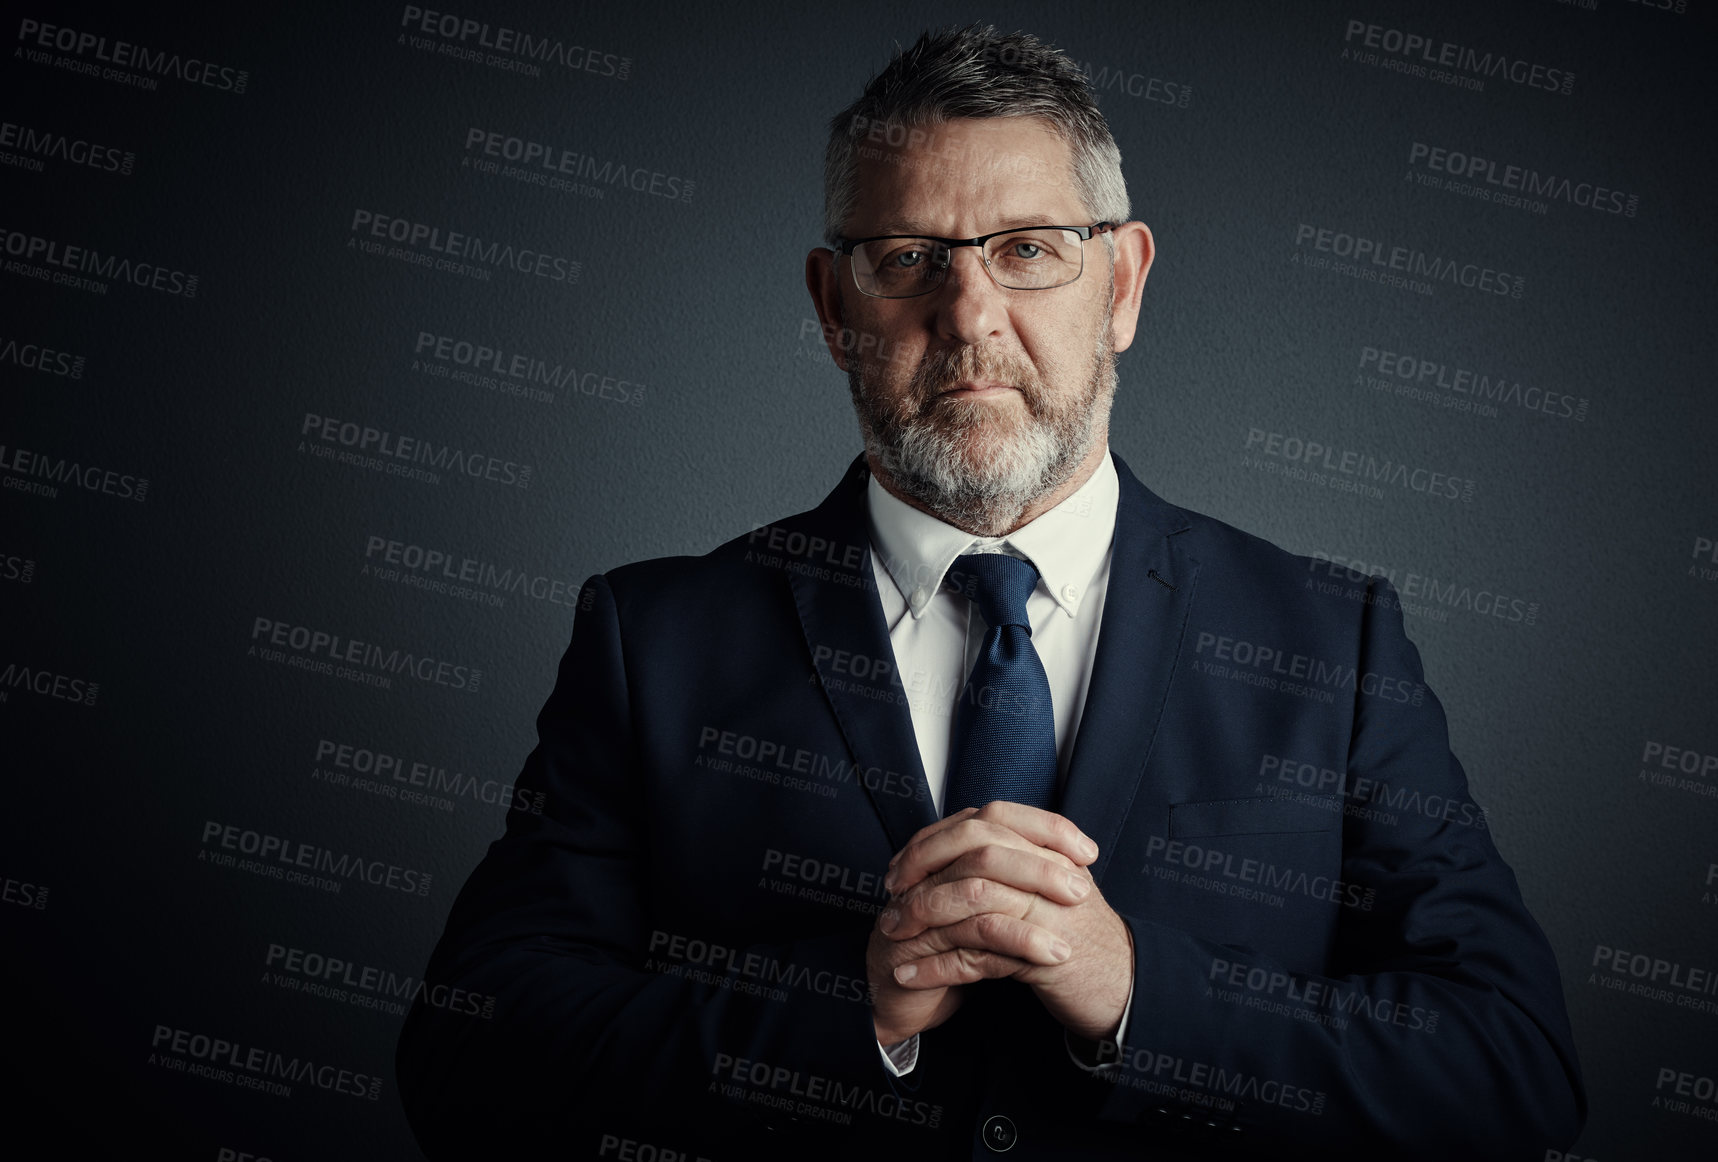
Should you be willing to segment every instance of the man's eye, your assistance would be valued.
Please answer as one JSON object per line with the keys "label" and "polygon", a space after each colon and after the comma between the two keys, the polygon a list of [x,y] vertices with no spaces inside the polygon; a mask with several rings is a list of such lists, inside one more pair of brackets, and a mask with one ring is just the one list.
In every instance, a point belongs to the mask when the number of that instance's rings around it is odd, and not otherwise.
{"label": "man's eye", "polygon": [[1022,241],[1012,244],[1010,248],[1010,257],[1025,259],[1037,259],[1043,256],[1044,252],[1042,248],[1034,242]]}
{"label": "man's eye", "polygon": [[911,269],[922,263],[926,256],[922,250],[904,250],[891,255],[887,261],[889,265],[899,269]]}

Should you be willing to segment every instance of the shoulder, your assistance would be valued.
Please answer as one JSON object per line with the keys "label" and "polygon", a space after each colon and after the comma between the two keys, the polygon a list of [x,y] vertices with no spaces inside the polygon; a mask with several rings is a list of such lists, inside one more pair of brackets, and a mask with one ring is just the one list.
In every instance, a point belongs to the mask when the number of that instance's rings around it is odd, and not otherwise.
{"label": "shoulder", "polygon": [[1400,601],[1386,578],[1357,571],[1321,553],[1294,553],[1263,537],[1195,510],[1164,504],[1171,516],[1175,549],[1197,566],[1195,618],[1277,637],[1332,636],[1342,641],[1357,637],[1367,624],[1401,627]]}
{"label": "shoulder", "polygon": [[1186,509],[1178,509],[1186,517],[1187,527],[1183,534],[1188,552],[1211,574],[1210,580],[1221,580],[1228,585],[1257,590],[1268,590],[1287,586],[1301,592],[1320,592],[1320,585],[1333,584],[1342,589],[1357,586],[1364,588],[1387,583],[1383,577],[1360,572],[1321,552],[1306,554],[1291,552],[1272,541],[1218,519]]}
{"label": "shoulder", "polygon": [[1117,535],[1139,537],[1152,541],[1166,535],[1175,555],[1198,565],[1200,588],[1215,584],[1262,593],[1281,589],[1287,585],[1305,591],[1304,583],[1321,570],[1333,569],[1350,581],[1364,581],[1363,576],[1333,565],[1328,559],[1289,552],[1271,541],[1218,518],[1165,500],[1140,480],[1118,454],[1114,456],[1119,486]]}

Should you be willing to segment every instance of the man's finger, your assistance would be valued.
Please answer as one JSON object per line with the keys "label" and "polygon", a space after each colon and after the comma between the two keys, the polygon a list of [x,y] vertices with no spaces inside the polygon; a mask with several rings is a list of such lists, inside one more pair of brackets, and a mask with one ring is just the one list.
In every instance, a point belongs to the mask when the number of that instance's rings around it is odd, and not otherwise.
{"label": "man's finger", "polygon": [[1098,845],[1067,817],[1051,811],[1005,800],[995,800],[981,808],[975,818],[1009,827],[1033,843],[1059,851],[1082,867],[1095,861],[1099,853]]}
{"label": "man's finger", "polygon": [[1067,941],[1048,928],[1001,913],[983,913],[940,928],[927,928],[914,939],[897,944],[887,958],[897,967],[937,954],[965,949],[972,952],[991,952],[1020,962],[1014,969],[1025,968],[1033,963],[1053,969],[1074,954]]}
{"label": "man's finger", "polygon": [[914,843],[977,814],[979,807],[967,807],[919,830],[911,837],[906,845],[891,858],[888,867],[893,868],[900,859],[904,851]]}
{"label": "man's finger", "polygon": [[907,896],[893,903],[879,918],[878,928],[896,941],[914,938],[929,929],[953,925],[981,914],[994,913],[1024,918],[1032,906],[1035,895],[998,881],[978,877],[964,877],[941,883],[924,883]]}
{"label": "man's finger", "polygon": [[[1064,963],[1073,954],[1070,946],[1053,932],[1023,920],[995,913],[984,913],[948,926],[929,929],[916,939],[899,945],[893,974],[896,982],[914,989],[940,987],[996,976],[1006,976],[1034,966],[1052,967]],[[937,962],[937,971],[928,973],[923,965],[904,980],[900,969],[908,965],[928,960]]]}
{"label": "man's finger", "polygon": [[973,983],[979,980],[1005,978],[1029,966],[1026,962],[980,950],[961,948],[937,954],[898,966],[895,970],[895,980],[900,987],[915,990],[939,989]]}
{"label": "man's finger", "polygon": [[1026,851],[997,844],[972,850],[891,902],[877,922],[881,931],[894,940],[910,939],[929,928],[952,924],[973,915],[992,911],[1026,919],[1036,902],[1043,900],[1071,907],[1089,896],[1094,888],[1089,873],[1060,859],[1047,859],[1042,849]]}
{"label": "man's finger", "polygon": [[987,846],[1011,847],[1025,853],[1043,850],[1046,858],[1065,859],[1060,853],[1040,848],[1030,840],[1009,828],[992,822],[980,820],[976,814],[909,844],[901,850],[899,862],[885,874],[884,888],[899,897],[926,879],[943,871],[968,852]]}
{"label": "man's finger", "polygon": [[968,815],[963,812],[921,831],[897,854],[885,879],[885,888],[897,896],[927,876],[943,869],[967,851],[990,842],[1025,848],[1039,847],[1053,851],[1082,868],[1097,859],[1097,845],[1067,818],[1039,808],[1000,800],[992,802]]}

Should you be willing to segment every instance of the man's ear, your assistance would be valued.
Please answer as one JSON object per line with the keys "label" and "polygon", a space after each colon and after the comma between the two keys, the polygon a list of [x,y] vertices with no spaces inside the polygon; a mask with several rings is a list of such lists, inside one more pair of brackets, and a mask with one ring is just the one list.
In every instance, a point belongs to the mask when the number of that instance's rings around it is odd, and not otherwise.
{"label": "man's ear", "polygon": [[822,328],[822,333],[834,363],[844,372],[848,371],[847,358],[841,339],[846,327],[844,318],[838,281],[838,257],[834,251],[819,246],[808,253],[805,270],[806,283]]}
{"label": "man's ear", "polygon": [[1155,241],[1148,227],[1141,221],[1128,221],[1113,230],[1116,246],[1114,265],[1114,298],[1112,304],[1111,324],[1114,349],[1118,354],[1130,346],[1135,336],[1145,281],[1155,256]]}

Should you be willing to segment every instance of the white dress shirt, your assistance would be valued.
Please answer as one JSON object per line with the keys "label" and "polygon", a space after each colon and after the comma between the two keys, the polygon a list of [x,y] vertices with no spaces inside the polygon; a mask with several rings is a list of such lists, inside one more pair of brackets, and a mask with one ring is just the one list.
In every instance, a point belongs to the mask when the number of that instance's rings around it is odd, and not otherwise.
{"label": "white dress shirt", "polygon": [[[1030,561],[1041,575],[1026,604],[1032,644],[1044,668],[1051,693],[1059,778],[1067,770],[1086,697],[1108,585],[1120,483],[1109,455],[1068,499],[1003,538],[975,537],[894,497],[872,475],[866,491],[873,567],[899,678],[905,691],[922,764],[937,813],[942,814],[958,695],[982,648],[986,627],[974,603],[941,583],[956,558],[967,553],[1002,552]],[[918,1061],[918,1035],[881,1050],[886,1065],[896,1076],[911,1071]],[[1120,1044],[1131,1009],[1131,989],[1116,1039]]]}

